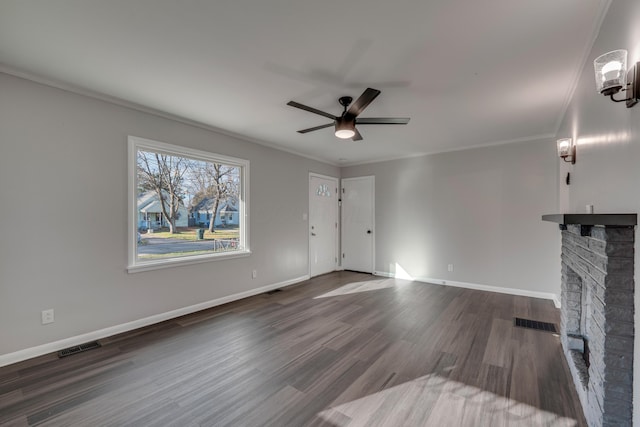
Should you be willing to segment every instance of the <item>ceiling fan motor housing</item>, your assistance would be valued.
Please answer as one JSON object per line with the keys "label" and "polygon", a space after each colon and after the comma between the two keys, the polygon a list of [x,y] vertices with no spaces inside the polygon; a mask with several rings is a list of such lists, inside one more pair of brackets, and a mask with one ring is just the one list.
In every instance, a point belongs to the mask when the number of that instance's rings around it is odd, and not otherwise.
{"label": "ceiling fan motor housing", "polygon": [[339,98],[339,104],[346,108],[345,109],[352,103],[353,99],[352,97],[348,96],[344,96]]}

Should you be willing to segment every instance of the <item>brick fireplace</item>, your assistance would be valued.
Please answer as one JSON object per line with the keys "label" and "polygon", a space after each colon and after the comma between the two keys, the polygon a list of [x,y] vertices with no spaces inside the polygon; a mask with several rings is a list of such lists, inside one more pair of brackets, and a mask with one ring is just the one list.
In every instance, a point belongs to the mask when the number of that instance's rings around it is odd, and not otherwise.
{"label": "brick fireplace", "polygon": [[589,426],[632,426],[632,416],[634,321],[634,239],[637,214],[565,214],[543,216],[543,220],[559,223],[562,231],[561,273],[561,342]]}

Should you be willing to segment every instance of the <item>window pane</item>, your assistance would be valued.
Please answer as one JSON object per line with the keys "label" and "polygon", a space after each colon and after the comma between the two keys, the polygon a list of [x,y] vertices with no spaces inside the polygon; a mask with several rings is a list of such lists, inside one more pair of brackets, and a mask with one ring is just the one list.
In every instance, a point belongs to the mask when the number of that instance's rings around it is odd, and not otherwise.
{"label": "window pane", "polygon": [[[159,261],[218,255],[245,251],[243,215],[239,214],[244,208],[243,179],[245,165],[238,165],[224,159],[217,160],[215,155],[204,153],[204,158],[199,158],[194,150],[186,150],[184,155],[179,153],[180,147],[157,143],[161,147],[157,150],[147,144],[137,144],[135,148],[135,254],[133,265],[151,264]],[[171,150],[162,149],[170,146]]]}

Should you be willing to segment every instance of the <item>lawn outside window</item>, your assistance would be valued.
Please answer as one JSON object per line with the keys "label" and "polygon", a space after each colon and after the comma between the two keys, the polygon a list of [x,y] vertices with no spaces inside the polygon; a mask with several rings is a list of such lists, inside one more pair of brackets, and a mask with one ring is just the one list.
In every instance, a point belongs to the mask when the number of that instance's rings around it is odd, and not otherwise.
{"label": "lawn outside window", "polygon": [[129,162],[129,199],[128,272],[135,272],[249,255],[248,206],[249,161],[141,138],[130,136],[128,140]]}

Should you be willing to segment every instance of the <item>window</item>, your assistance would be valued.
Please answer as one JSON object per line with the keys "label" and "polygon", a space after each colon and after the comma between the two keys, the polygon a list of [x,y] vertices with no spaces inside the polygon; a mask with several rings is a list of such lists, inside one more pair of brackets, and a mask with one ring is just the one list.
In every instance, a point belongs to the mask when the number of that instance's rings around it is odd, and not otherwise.
{"label": "window", "polygon": [[[129,141],[129,260],[128,271],[133,272],[248,255],[248,195],[249,161],[130,136]],[[216,215],[210,214],[230,205],[237,207],[238,220],[232,223],[216,220]],[[206,222],[198,222],[198,218],[207,218]]]}

